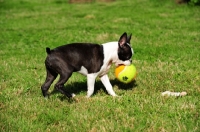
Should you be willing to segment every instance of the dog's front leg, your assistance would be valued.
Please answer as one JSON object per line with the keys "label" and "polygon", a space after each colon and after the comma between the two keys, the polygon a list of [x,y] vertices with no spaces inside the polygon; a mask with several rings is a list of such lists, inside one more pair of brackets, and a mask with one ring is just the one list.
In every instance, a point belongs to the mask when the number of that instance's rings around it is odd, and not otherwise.
{"label": "dog's front leg", "polygon": [[117,96],[113,90],[112,86],[109,79],[107,74],[105,75],[100,78],[101,80],[101,81],[105,87],[108,93],[113,96]]}
{"label": "dog's front leg", "polygon": [[88,74],[87,77],[87,96],[88,98],[93,94],[94,90],[95,80],[97,76],[98,75],[92,74]]}

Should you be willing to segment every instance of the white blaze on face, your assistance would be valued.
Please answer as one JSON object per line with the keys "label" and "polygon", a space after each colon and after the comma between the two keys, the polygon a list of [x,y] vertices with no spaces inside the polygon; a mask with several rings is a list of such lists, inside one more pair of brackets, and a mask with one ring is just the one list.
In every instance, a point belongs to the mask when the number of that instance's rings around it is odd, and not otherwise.
{"label": "white blaze on face", "polygon": [[131,49],[132,53],[132,57],[134,54],[133,48],[131,48]]}
{"label": "white blaze on face", "polygon": [[133,57],[134,53],[133,49],[129,43],[126,44],[131,48],[132,55]]}

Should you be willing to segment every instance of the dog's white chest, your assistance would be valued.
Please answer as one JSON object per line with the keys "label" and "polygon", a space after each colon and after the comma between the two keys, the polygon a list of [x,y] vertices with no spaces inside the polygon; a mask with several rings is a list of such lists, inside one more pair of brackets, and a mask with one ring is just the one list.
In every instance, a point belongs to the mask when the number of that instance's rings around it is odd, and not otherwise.
{"label": "dog's white chest", "polygon": [[99,76],[103,76],[103,75],[107,74],[112,64],[112,62],[108,62],[110,63],[103,65],[99,73]]}
{"label": "dog's white chest", "polygon": [[104,59],[103,63],[104,62],[102,67],[99,73],[99,76],[103,76],[103,75],[107,74],[113,62],[114,64],[117,59],[118,61],[117,51],[118,47],[118,43],[116,42],[108,42],[110,43],[103,44],[104,52]]}
{"label": "dog's white chest", "polygon": [[109,70],[113,62],[115,63],[116,60],[118,60],[117,53],[118,43],[116,42],[108,42],[110,43],[103,44],[103,51],[104,57],[103,64],[100,69],[100,70],[95,73],[89,73],[87,69],[87,67],[86,69],[83,65],[81,68],[78,72],[86,76],[89,74],[96,74],[98,76],[102,76],[108,73]]}

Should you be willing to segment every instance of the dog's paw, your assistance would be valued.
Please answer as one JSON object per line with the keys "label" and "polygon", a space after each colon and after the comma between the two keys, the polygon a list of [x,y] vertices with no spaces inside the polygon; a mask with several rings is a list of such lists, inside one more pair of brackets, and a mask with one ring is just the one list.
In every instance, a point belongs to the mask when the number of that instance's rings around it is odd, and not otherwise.
{"label": "dog's paw", "polygon": [[119,95],[115,94],[116,95],[112,95],[112,97],[121,97]]}
{"label": "dog's paw", "polygon": [[92,97],[87,95],[84,97],[88,98]]}
{"label": "dog's paw", "polygon": [[71,93],[72,98],[76,96],[73,92],[72,95]]}
{"label": "dog's paw", "polygon": [[44,96],[44,99],[47,100],[49,99],[49,95],[48,94]]}

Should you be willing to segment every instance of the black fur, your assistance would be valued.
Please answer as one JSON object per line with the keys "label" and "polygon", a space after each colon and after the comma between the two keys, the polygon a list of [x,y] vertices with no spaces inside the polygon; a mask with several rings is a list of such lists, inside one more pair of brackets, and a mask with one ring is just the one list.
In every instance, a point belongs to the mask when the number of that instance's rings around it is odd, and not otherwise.
{"label": "black fur", "polygon": [[64,90],[64,84],[72,74],[72,73],[80,70],[82,65],[83,66],[88,70],[88,73],[94,73],[98,72],[103,64],[104,57],[103,52],[103,46],[98,44],[80,43],[72,43],[74,44],[69,44],[58,47],[52,50],[49,49],[51,48],[46,48],[47,56],[45,63],[47,74],[46,80],[44,84],[42,86],[42,92],[45,97],[47,96],[47,92],[51,84],[56,78],[58,74],[60,75],[60,79],[55,86],[55,89],[59,90],[62,93],[66,95],[70,98],[71,94]]}
{"label": "black fur", "polygon": [[46,50],[47,54],[50,54],[51,50],[50,52],[50,48],[47,47]]}

